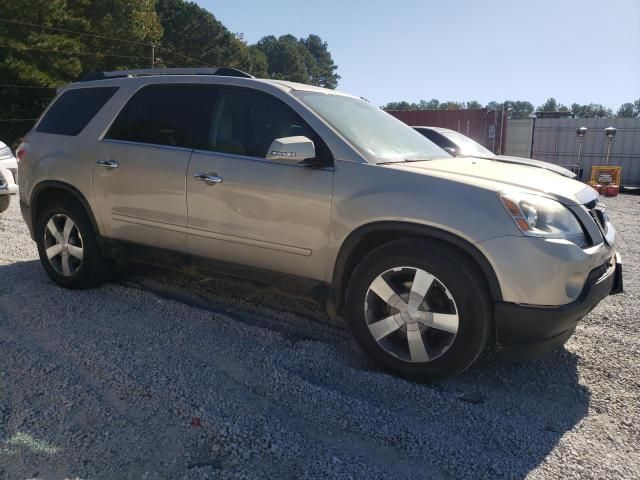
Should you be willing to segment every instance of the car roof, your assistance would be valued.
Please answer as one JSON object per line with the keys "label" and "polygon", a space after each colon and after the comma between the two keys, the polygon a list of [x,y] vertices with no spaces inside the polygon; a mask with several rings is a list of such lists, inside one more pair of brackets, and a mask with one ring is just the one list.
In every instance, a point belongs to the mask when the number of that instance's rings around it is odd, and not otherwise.
{"label": "car roof", "polygon": [[[119,85],[130,83],[160,83],[164,81],[171,83],[189,82],[211,84],[229,84],[230,82],[248,85],[255,84],[270,85],[287,92],[298,91],[314,92],[355,98],[359,97],[340,91],[301,83],[281,80],[256,78],[247,74],[243,76],[194,73],[189,73],[187,69],[173,69],[177,70],[184,70],[186,73],[173,73],[169,68],[164,73],[160,71],[156,74],[151,71],[140,70],[136,71],[130,71],[132,75],[128,75],[128,71],[123,71],[121,76],[116,75],[120,72],[106,72],[113,75],[101,77],[97,76],[69,84],[58,89],[58,93],[64,90],[79,88]],[[146,72],[140,75],[136,72]]]}

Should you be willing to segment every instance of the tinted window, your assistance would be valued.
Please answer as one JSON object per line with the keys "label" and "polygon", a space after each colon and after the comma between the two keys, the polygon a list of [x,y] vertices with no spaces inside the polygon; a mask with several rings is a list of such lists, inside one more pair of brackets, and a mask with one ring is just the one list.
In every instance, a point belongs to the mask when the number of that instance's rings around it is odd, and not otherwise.
{"label": "tinted window", "polygon": [[268,150],[274,139],[293,136],[305,136],[313,141],[316,149],[317,157],[327,159],[331,158],[328,148],[315,132],[304,122],[300,116],[280,100],[267,94],[251,90],[241,89],[221,88],[218,94],[213,121],[207,140],[200,148],[221,152],[261,158],[265,158]]}
{"label": "tinted window", "polygon": [[215,87],[208,85],[186,85],[152,85],[144,87],[134,95],[119,114],[105,138],[151,144],[191,148],[195,145],[197,137],[203,138],[210,123],[215,95]]}
{"label": "tinted window", "polygon": [[99,87],[97,88],[83,88],[71,90],[64,93],[59,97],[49,109],[37,126],[36,131],[46,133],[74,136],[80,133],[88,123],[112,96],[117,91],[118,87]]}
{"label": "tinted window", "polygon": [[442,135],[432,130],[426,129],[420,129],[417,131],[437,145],[442,148],[448,147],[455,148],[455,146],[452,142]]}

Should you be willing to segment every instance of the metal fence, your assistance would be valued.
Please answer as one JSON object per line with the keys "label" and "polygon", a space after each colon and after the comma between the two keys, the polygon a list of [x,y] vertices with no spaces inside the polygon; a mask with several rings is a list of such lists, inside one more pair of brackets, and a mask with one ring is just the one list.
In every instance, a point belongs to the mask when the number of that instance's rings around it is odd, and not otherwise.
{"label": "metal fence", "polygon": [[607,151],[608,144],[604,129],[611,126],[617,129],[616,135],[610,149],[609,164],[622,167],[622,184],[640,184],[640,119],[627,119],[591,118],[589,119],[535,119],[532,158],[538,159],[562,165],[575,165],[578,158],[578,147],[576,129],[583,126],[588,129],[584,140],[581,157],[581,162],[583,173],[581,180],[588,180],[592,166],[602,165],[606,163]]}

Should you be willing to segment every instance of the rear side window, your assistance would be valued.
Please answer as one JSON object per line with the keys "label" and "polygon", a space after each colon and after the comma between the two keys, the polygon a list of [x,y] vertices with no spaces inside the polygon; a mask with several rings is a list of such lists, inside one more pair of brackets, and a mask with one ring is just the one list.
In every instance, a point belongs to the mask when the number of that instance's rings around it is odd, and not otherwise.
{"label": "rear side window", "polygon": [[193,148],[197,139],[205,137],[211,118],[216,88],[210,85],[174,84],[170,85],[151,85],[144,87],[133,96],[117,117],[105,138],[109,139],[167,146]]}
{"label": "rear side window", "polygon": [[37,132],[73,136],[78,135],[96,114],[114,94],[119,87],[97,87],[95,88],[83,88],[70,90],[62,94],[52,105],[39,123],[36,129]]}
{"label": "rear side window", "polygon": [[420,129],[419,132],[420,133],[427,138],[437,145],[442,148],[448,147],[455,148],[455,146],[452,142],[442,135],[432,130]]}

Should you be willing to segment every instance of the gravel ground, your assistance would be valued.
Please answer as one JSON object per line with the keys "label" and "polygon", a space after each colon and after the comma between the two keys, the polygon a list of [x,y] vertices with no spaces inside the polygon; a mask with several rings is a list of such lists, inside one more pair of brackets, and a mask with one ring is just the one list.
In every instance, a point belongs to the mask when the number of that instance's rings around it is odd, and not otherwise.
{"label": "gravel ground", "polygon": [[132,267],[109,284],[89,291],[68,291],[55,287],[45,276],[15,202],[0,218],[0,479],[45,478],[119,479],[384,478],[640,478],[640,242],[639,197],[621,196],[606,202],[619,231],[619,247],[625,263],[626,294],[605,299],[580,325],[567,346],[538,361],[515,365],[483,360],[459,378],[436,385],[416,385],[377,371],[370,365],[342,325],[331,323],[317,306],[235,281],[188,277],[147,267]]}

